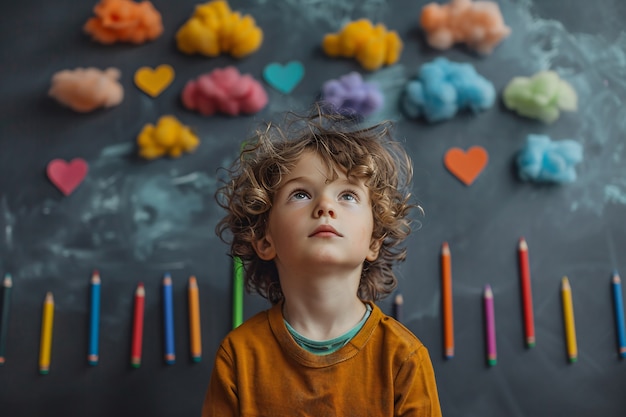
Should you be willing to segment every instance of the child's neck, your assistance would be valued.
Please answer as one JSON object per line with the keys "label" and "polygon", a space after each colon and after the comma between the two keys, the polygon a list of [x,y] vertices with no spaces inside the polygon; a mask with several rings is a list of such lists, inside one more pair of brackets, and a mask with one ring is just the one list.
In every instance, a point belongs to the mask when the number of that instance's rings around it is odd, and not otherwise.
{"label": "child's neck", "polygon": [[354,293],[350,294],[340,293],[329,294],[322,291],[315,294],[299,292],[285,294],[285,300],[283,306],[283,314],[288,323],[300,334],[312,340],[326,341],[341,336],[353,328],[363,317],[366,311],[365,305]]}

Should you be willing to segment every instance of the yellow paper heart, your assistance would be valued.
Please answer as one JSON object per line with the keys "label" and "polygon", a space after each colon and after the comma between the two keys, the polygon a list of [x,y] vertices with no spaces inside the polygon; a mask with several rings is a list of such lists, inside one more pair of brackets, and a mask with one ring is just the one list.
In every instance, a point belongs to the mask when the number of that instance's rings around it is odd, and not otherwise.
{"label": "yellow paper heart", "polygon": [[137,70],[134,76],[134,80],[137,87],[147,94],[153,97],[157,96],[171,84],[174,78],[174,69],[169,65],[163,64],[154,69],[147,67],[142,67]]}

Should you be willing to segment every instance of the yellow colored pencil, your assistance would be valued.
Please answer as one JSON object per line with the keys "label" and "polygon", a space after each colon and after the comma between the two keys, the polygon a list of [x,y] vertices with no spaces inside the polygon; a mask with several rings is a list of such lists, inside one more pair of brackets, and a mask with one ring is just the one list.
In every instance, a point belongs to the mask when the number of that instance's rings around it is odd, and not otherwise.
{"label": "yellow colored pencil", "polygon": [[574,317],[574,315],[571,286],[567,277],[562,277],[562,288],[561,288],[564,324],[568,358],[570,362],[577,362],[578,353]]}
{"label": "yellow colored pencil", "polygon": [[39,366],[39,372],[43,375],[48,374],[50,368],[51,358],[52,337],[54,314],[54,301],[52,293],[48,292],[46,295],[43,305],[40,345]]}
{"label": "yellow colored pencil", "polygon": [[190,348],[192,360],[195,362],[200,362],[202,354],[201,333],[199,299],[199,291],[196,278],[194,275],[189,278],[188,291],[189,319],[190,335]]}

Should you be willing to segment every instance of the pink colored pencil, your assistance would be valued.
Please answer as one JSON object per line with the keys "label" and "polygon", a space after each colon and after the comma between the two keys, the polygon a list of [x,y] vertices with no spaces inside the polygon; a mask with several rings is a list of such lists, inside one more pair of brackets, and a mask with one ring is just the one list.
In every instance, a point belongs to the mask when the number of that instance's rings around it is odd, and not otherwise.
{"label": "pink colored pencil", "polygon": [[497,361],[496,337],[494,304],[494,299],[492,290],[490,285],[486,284],[484,291],[484,303],[486,336],[487,356],[487,361],[490,366],[496,365]]}

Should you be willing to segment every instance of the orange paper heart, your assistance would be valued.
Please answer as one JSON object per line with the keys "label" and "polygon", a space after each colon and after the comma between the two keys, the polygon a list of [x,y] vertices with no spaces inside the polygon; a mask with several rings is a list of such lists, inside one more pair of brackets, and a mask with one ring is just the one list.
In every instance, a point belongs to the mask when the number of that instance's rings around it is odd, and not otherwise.
{"label": "orange paper heart", "polygon": [[488,153],[483,147],[477,146],[469,148],[467,152],[466,152],[459,148],[452,148],[447,151],[444,157],[444,164],[448,170],[466,185],[468,186],[472,184],[488,163]]}
{"label": "orange paper heart", "polygon": [[159,66],[155,69],[147,67],[142,67],[135,72],[134,79],[136,86],[147,94],[153,97],[156,97],[172,83],[175,74],[174,69],[170,66],[165,64]]}

